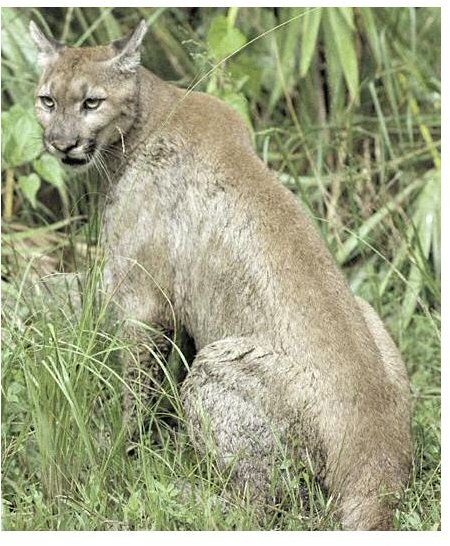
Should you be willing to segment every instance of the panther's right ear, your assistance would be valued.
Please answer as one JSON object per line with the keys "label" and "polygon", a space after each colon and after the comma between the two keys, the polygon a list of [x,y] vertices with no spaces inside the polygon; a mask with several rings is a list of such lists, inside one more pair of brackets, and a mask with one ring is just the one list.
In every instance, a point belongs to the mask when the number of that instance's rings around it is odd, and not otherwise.
{"label": "panther's right ear", "polygon": [[35,23],[31,20],[29,27],[30,34],[39,51],[38,58],[38,63],[42,66],[44,66],[56,58],[59,53],[63,50],[65,46],[52,38],[47,38]]}

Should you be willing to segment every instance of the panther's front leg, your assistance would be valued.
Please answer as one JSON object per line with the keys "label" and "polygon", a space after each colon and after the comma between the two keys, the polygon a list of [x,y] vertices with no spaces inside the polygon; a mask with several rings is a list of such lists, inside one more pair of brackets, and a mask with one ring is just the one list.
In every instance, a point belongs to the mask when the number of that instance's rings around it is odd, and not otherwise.
{"label": "panther's front leg", "polygon": [[114,305],[114,315],[121,324],[122,336],[125,343],[121,356],[123,375],[123,384],[124,424],[126,432],[127,451],[132,451],[134,445],[139,438],[139,432],[142,426],[150,425],[149,418],[164,380],[167,361],[173,346],[172,338],[174,327],[171,319],[170,306],[167,296],[156,284],[152,285],[148,278],[138,266],[132,267],[125,271],[121,269],[119,274],[116,260],[107,264],[104,273],[105,289]]}
{"label": "panther's front leg", "polygon": [[167,366],[167,361],[172,348],[172,331],[157,324],[153,323],[148,325],[127,324],[124,328],[124,338],[127,344],[122,356],[124,387],[123,401],[124,405],[124,421],[127,437],[127,451],[133,451],[135,442],[139,440],[139,432],[142,425],[149,426],[149,416],[158,396],[162,391],[162,385],[165,375],[164,370]]}

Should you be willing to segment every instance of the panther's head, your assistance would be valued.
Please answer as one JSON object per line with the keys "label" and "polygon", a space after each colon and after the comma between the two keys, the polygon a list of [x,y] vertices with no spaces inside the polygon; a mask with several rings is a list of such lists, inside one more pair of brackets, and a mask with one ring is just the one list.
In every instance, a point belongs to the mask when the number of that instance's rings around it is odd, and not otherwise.
{"label": "panther's head", "polygon": [[137,76],[140,63],[140,54],[139,49],[147,29],[146,23],[142,20],[137,28],[126,37],[113,42],[107,46],[85,48],[69,47],[46,37],[36,24],[30,23],[31,35],[39,51],[39,62],[43,69],[36,91],[36,100],[35,105],[37,117],[44,130],[44,144],[47,150],[59,158],[64,164],[79,167],[90,165],[101,151],[108,152],[108,147],[121,141],[136,120],[138,95],[138,83]]}

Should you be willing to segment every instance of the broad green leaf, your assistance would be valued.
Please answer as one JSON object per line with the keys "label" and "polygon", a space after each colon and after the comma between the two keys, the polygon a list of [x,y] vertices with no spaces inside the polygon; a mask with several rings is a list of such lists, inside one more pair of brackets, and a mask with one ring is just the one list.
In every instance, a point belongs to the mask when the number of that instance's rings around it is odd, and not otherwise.
{"label": "broad green leaf", "polygon": [[[396,250],[394,259],[391,264],[380,285],[379,290],[381,296],[388,287],[392,274],[400,270],[407,257],[409,251],[414,250],[414,246],[420,245],[421,250],[420,254],[426,254],[426,258],[431,251],[430,245],[427,241],[428,237],[431,237],[431,244],[436,274],[439,278],[440,266],[440,176],[437,171],[433,170],[426,173],[421,180],[422,190],[411,204],[412,215],[400,245]],[[408,300],[412,297],[408,295],[409,287],[404,297]],[[416,267],[413,263],[412,268]]]}
{"label": "broad green leaf", "polygon": [[9,111],[2,114],[2,136],[4,140],[2,144],[3,160],[8,167],[17,167],[35,159],[42,151],[42,131],[31,110],[25,109],[19,105],[14,105]]}
{"label": "broad green leaf", "polygon": [[386,117],[382,109],[375,86],[373,80],[368,86],[373,102],[377,116],[380,126],[380,132],[383,137],[383,141],[385,145],[388,150],[391,157],[394,158],[395,154],[393,146],[392,146],[387,126]]}
{"label": "broad green leaf", "polygon": [[37,50],[28,30],[28,24],[29,22],[26,10],[19,10],[6,7],[2,9],[2,56],[7,59],[12,61],[23,74],[30,72],[36,76],[39,71],[37,61]]}
{"label": "broad green leaf", "polygon": [[386,32],[383,29],[378,36],[381,56],[381,61],[383,69],[382,74],[382,86],[386,91],[390,106],[393,112],[397,128],[398,136],[401,143],[403,140],[403,123],[400,114],[401,105],[403,98],[401,88],[400,77],[396,77],[398,73],[398,68],[393,64],[392,55],[390,51],[390,38],[386,36]]}
{"label": "broad green leaf", "polygon": [[371,8],[361,8],[360,11],[361,17],[364,25],[365,33],[369,43],[371,50],[376,62],[378,68],[381,64],[381,51],[380,44],[379,31],[376,26],[374,18],[373,9]]}
{"label": "broad green leaf", "polygon": [[34,209],[37,205],[36,196],[41,184],[41,181],[39,177],[36,173],[32,173],[27,176],[20,176],[18,180],[18,184],[24,196],[31,204]]}
{"label": "broad green leaf", "polygon": [[230,64],[229,71],[234,81],[243,83],[237,87],[240,89],[244,89],[249,97],[256,98],[260,92],[262,75],[264,67],[261,64],[256,56],[252,56],[248,54],[240,56]]}
{"label": "broad green leaf", "polygon": [[301,77],[305,76],[310,66],[317,43],[317,39],[322,15],[322,8],[306,12],[303,17],[302,30],[302,46],[301,50],[300,73]]}
{"label": "broad green leaf", "polygon": [[210,50],[217,60],[221,60],[240,48],[246,43],[247,39],[238,29],[229,27],[228,21],[225,16],[219,16],[212,20],[207,37],[207,42]]}
{"label": "broad green leaf", "polygon": [[230,106],[239,114],[251,131],[253,131],[253,128],[250,116],[248,107],[248,103],[246,99],[242,93],[231,92],[227,92],[219,97],[226,102]]}
{"label": "broad green leaf", "polygon": [[439,200],[437,204],[436,217],[435,221],[433,223],[432,246],[432,254],[433,262],[437,278],[440,279],[441,271],[441,221],[440,198],[440,186],[439,189]]}
{"label": "broad green leaf", "polygon": [[334,41],[336,45],[337,53],[345,80],[349,89],[352,100],[358,101],[359,95],[359,76],[356,49],[354,37],[354,33],[340,12],[338,8],[328,8],[326,12],[333,36]]}
{"label": "broad green leaf", "polygon": [[341,7],[337,8],[351,30],[355,31],[356,30],[354,22],[354,10],[351,6],[350,8],[346,7]]}
{"label": "broad green leaf", "polygon": [[14,145],[12,131],[11,116],[10,111],[6,111],[1,114],[2,137],[1,139],[2,161],[2,169],[7,168],[9,164],[8,159],[13,152]]}
{"label": "broad green leaf", "polygon": [[[299,21],[292,21],[279,36],[272,35],[272,44],[276,65],[277,76],[272,86],[272,90],[267,111],[272,112],[276,104],[284,93],[290,95],[296,84],[298,55],[302,32],[302,28]],[[286,21],[303,14],[298,8],[284,8],[282,13]]]}
{"label": "broad green leaf", "polygon": [[325,53],[328,75],[328,95],[331,108],[332,118],[344,108],[345,94],[345,85],[343,79],[343,74],[337,49],[335,38],[328,17],[323,17]]}
{"label": "broad green leaf", "polygon": [[37,61],[37,51],[28,30],[29,10],[20,9],[2,8],[1,48],[2,52],[2,91],[7,90],[8,99],[13,103],[22,105],[26,107],[33,107],[33,90],[35,86],[35,80],[40,70]]}
{"label": "broad green leaf", "polygon": [[430,253],[435,224],[439,222],[440,188],[440,177],[438,171],[432,171],[428,177],[427,185],[425,185],[415,203],[415,211],[412,220],[413,231],[416,238],[414,257],[415,261],[412,263],[408,278],[407,289],[402,304],[402,316],[404,328],[410,322],[416,306],[426,278],[423,270]]}
{"label": "broad green leaf", "polygon": [[45,180],[55,187],[59,189],[63,188],[65,185],[65,172],[59,161],[53,156],[47,153],[45,153],[33,162],[33,166],[37,173]]}

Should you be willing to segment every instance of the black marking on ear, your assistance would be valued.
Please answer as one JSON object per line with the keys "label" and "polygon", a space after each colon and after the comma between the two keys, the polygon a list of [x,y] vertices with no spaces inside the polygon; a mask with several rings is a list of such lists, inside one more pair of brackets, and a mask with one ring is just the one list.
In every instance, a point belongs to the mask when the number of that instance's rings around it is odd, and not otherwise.
{"label": "black marking on ear", "polygon": [[123,37],[113,41],[110,45],[112,46],[117,54],[121,53],[124,49],[134,31],[135,30],[132,30],[127,33],[127,35]]}

